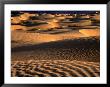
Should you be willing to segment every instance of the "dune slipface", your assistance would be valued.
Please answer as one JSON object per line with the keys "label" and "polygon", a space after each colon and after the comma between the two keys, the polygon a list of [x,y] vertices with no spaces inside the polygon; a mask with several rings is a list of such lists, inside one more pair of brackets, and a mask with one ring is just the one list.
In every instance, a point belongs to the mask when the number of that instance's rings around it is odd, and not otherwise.
{"label": "dune slipface", "polygon": [[85,13],[81,14],[60,13],[48,13],[44,12],[40,11],[42,12],[32,12],[34,13],[28,12],[19,12],[19,14],[13,14],[13,16],[11,22],[11,76],[14,77],[100,77],[100,15],[99,13],[89,14]]}

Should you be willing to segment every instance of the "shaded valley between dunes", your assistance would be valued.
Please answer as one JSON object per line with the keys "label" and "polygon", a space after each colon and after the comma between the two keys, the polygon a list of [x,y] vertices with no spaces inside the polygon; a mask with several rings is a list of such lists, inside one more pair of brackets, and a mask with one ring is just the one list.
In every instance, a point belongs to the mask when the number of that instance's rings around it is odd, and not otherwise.
{"label": "shaded valley between dunes", "polygon": [[49,60],[62,59],[72,60],[76,59],[74,60],[95,61],[99,61],[100,47],[99,40],[95,38],[91,39],[92,38],[84,38],[86,39],[82,38],[83,39],[79,38],[81,39],[68,40],[64,40],[51,42],[39,44],[30,45],[18,47],[15,47],[11,49],[12,53],[12,60],[16,59],[21,60],[28,60],[33,58],[34,59],[40,60],[43,59]]}

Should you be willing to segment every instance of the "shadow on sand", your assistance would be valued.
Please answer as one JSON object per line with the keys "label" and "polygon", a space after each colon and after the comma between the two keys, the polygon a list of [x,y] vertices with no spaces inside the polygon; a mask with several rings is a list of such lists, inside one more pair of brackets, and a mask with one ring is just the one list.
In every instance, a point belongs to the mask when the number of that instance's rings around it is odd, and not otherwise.
{"label": "shadow on sand", "polygon": [[11,49],[12,52],[16,52],[29,51],[38,50],[48,48],[48,49],[51,48],[60,49],[58,48],[63,49],[68,49],[73,48],[71,49],[78,48],[79,50],[84,48],[87,49],[93,48],[99,50],[100,48],[100,43],[98,39],[92,38],[94,39],[81,39],[69,40],[65,40],[53,42],[44,43],[36,45],[32,45],[17,47],[15,47]]}

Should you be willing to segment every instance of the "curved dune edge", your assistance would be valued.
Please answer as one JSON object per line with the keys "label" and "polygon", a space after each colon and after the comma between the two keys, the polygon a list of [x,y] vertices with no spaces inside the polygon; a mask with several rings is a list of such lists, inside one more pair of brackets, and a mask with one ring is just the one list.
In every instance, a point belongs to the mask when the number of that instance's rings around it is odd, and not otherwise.
{"label": "curved dune edge", "polygon": [[95,36],[99,36],[99,32],[100,33],[98,29],[83,29],[78,31],[76,30],[77,31],[66,32],[68,33],[56,34],[49,34],[48,33],[46,34],[36,33],[32,33],[28,32],[30,33],[24,32],[13,31],[11,35],[12,41],[18,41],[16,42],[20,41],[18,42],[32,43],[41,43],[55,41],[69,39],[73,39],[87,37]]}
{"label": "curved dune edge", "polygon": [[80,61],[72,60],[74,61],[66,60],[30,60],[26,61],[12,61],[12,65],[11,74],[12,77],[99,77],[100,75],[100,66],[99,62],[90,62]]}
{"label": "curved dune edge", "polygon": [[11,37],[13,42],[14,41],[26,42],[30,43],[28,42],[33,43],[41,43],[55,41],[67,39],[73,39],[78,37],[82,37],[85,36],[81,33],[79,32],[73,33],[75,32],[71,32],[67,34],[54,35],[48,34],[32,33],[20,32],[15,32],[17,31],[13,32],[12,31]]}
{"label": "curved dune edge", "polygon": [[78,31],[86,36],[100,36],[100,30],[98,29],[82,29],[80,30]]}

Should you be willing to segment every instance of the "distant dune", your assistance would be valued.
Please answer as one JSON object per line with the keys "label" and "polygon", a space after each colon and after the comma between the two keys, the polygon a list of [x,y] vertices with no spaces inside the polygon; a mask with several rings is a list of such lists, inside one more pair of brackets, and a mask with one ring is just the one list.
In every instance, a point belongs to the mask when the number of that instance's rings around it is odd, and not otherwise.
{"label": "distant dune", "polygon": [[18,25],[12,25],[11,28],[12,32],[14,30],[26,30],[28,28],[26,26]]}
{"label": "distant dune", "polygon": [[28,27],[27,30],[33,29],[33,28],[37,29],[46,30],[53,28],[55,28],[60,27],[59,23],[55,22],[47,22],[47,24],[43,24],[36,26]]}
{"label": "distant dune", "polygon": [[100,36],[100,30],[98,29],[82,29],[80,30],[78,31],[86,36]]}
{"label": "distant dune", "polygon": [[[32,32],[31,34],[31,32],[17,31],[12,31],[11,36],[11,40],[14,41],[24,42],[25,44],[25,42],[28,43],[37,43],[35,44],[40,43],[55,41],[68,39],[72,39],[82,37],[86,37],[84,35],[76,30],[77,31],[68,31],[70,30],[66,31],[65,33],[56,34],[48,34],[49,32],[50,31],[46,32],[46,34]],[[52,32],[54,33],[54,31]]]}
{"label": "distant dune", "polygon": [[[44,30],[42,29],[46,30],[51,29],[62,28],[60,27],[65,26],[69,28],[70,27],[75,28],[73,27],[77,27],[92,26],[96,26],[98,24],[99,26],[100,20],[100,15],[98,14],[92,15],[94,16],[88,15],[83,15],[77,16],[79,15],[75,16],[74,17],[74,13],[73,15],[62,14],[64,15],[60,14],[59,15],[49,14],[36,14],[38,13],[34,14],[25,13],[18,16],[12,17],[11,16],[12,30],[16,30],[20,28],[22,30],[28,30],[35,29],[39,29]],[[23,25],[24,23],[28,23],[25,25],[26,28],[24,28],[24,25],[22,27],[22,23]],[[30,27],[28,26],[33,24],[34,22],[34,26],[30,26]],[[19,25],[19,28],[17,28],[16,24]],[[44,22],[46,23],[43,23]],[[40,23],[42,24],[39,24]]]}

